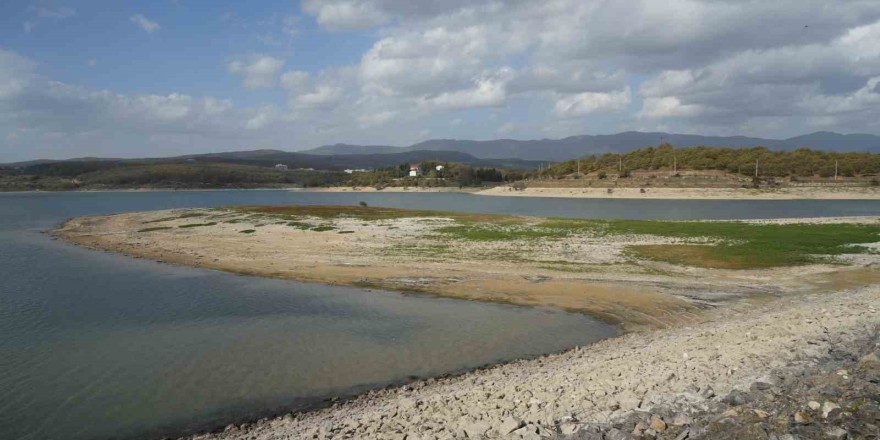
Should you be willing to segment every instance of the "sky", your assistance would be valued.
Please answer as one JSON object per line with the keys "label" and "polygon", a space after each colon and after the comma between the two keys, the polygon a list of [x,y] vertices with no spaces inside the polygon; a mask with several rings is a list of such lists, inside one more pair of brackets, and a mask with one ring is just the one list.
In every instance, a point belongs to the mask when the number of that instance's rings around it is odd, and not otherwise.
{"label": "sky", "polygon": [[45,158],[100,157],[155,157],[194,153],[269,148],[296,151],[334,143],[405,145],[432,138],[485,139],[559,138],[579,134],[607,134],[631,130],[783,138],[820,130],[880,134],[880,1],[874,0],[540,0],[312,0],[292,1],[156,0],[147,2],[102,0],[4,1],[0,5],[0,162]]}

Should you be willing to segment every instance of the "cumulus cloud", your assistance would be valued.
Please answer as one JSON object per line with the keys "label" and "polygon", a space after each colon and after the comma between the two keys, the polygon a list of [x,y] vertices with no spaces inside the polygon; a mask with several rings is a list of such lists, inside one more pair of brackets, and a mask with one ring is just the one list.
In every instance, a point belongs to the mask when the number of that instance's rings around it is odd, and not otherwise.
{"label": "cumulus cloud", "polygon": [[577,94],[560,96],[557,100],[554,107],[554,111],[558,116],[569,117],[581,116],[597,112],[618,112],[627,108],[631,101],[631,91],[629,87],[625,87],[624,89],[607,93],[597,92],[586,92]]}
{"label": "cumulus cloud", "polygon": [[284,61],[270,56],[258,56],[253,58],[250,62],[236,61],[229,63],[228,68],[229,72],[242,76],[242,84],[247,88],[252,89],[273,87],[276,83],[279,75],[284,65]]}
{"label": "cumulus cloud", "polygon": [[[234,58],[225,67],[248,89],[277,88],[273,102],[242,109],[222,98],[199,98],[174,89],[151,97],[77,88],[73,85],[47,86],[49,80],[36,76],[37,65],[8,53],[0,66],[0,116],[23,121],[21,126],[49,130],[53,119],[61,126],[70,113],[101,115],[96,121],[110,121],[116,112],[166,136],[229,134],[231,127],[254,144],[284,146],[292,139],[303,148],[322,143],[347,142],[406,144],[426,135],[491,138],[503,127],[515,127],[515,134],[564,136],[597,130],[604,132],[644,128],[781,137],[818,129],[876,133],[880,110],[877,100],[880,74],[880,1],[840,0],[831,8],[825,0],[669,0],[662,3],[650,0],[494,0],[486,3],[467,0],[416,2],[409,0],[302,0],[300,19],[282,22],[292,32],[316,32],[315,36],[360,30],[355,37],[373,39],[351,64],[287,68],[279,53]],[[29,20],[40,25],[48,19],[32,8]],[[286,10],[274,16],[276,25],[289,14]],[[13,130],[21,143],[29,134]],[[311,19],[319,25],[318,32],[305,24]],[[82,122],[99,133],[98,123]],[[47,102],[65,111],[50,111]],[[492,120],[491,124],[459,122]]]}
{"label": "cumulus cloud", "polygon": [[129,18],[130,21],[139,27],[143,30],[148,33],[152,33],[161,29],[161,27],[158,23],[147,18],[141,14],[135,14]]}

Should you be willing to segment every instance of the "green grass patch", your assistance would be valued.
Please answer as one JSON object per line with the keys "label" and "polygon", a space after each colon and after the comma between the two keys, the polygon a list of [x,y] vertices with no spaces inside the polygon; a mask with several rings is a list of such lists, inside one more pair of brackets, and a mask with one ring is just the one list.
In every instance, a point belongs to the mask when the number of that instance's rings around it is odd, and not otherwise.
{"label": "green grass patch", "polygon": [[460,225],[441,227],[435,231],[446,235],[450,238],[463,240],[480,241],[499,241],[522,240],[546,238],[560,238],[569,235],[569,231],[541,227],[539,226],[505,226],[478,224]]}
{"label": "green grass patch", "polygon": [[256,230],[254,229],[245,229],[247,230],[242,230],[238,232],[240,233],[247,234],[251,234],[256,232]]}
{"label": "green grass patch", "polygon": [[198,223],[186,224],[178,226],[178,228],[187,228],[204,227],[217,225],[217,222],[208,222],[206,223]]}
{"label": "green grass patch", "polygon": [[351,234],[355,232],[356,231],[348,230],[338,231],[339,234]]}
{"label": "green grass patch", "polygon": [[160,227],[151,227],[138,230],[137,232],[149,232],[162,230],[166,230],[173,229],[172,227],[162,226],[158,226]]}
{"label": "green grass patch", "polygon": [[651,235],[678,238],[707,238],[717,240],[717,244],[705,245],[686,244],[630,246],[626,249],[632,256],[679,264],[711,268],[738,269],[763,268],[830,262],[829,256],[861,253],[869,251],[862,244],[880,241],[880,225],[838,224],[753,224],[737,222],[663,222],[609,221],[605,230],[607,234],[628,234]]}
{"label": "green grass patch", "polygon": [[299,229],[303,230],[307,230],[311,228],[312,226],[311,224],[303,222],[297,221],[292,221],[287,223],[287,226],[290,226]]}
{"label": "green grass patch", "polygon": [[337,229],[336,227],[329,225],[322,225],[311,228],[312,231],[319,232],[331,231]]}

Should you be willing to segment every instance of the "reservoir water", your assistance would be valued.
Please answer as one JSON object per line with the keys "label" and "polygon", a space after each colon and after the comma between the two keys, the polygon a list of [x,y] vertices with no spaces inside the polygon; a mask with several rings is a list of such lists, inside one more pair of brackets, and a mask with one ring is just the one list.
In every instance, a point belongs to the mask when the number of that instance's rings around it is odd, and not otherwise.
{"label": "reservoir water", "polygon": [[0,439],[68,439],[155,438],[220,427],[225,424],[316,405],[326,398],[422,377],[461,371],[485,364],[561,350],[615,335],[617,329],[585,316],[553,310],[525,308],[248,277],[144,261],[81,248],[51,238],[42,232],[73,216],[186,207],[271,204],[355,204],[362,200],[374,206],[576,217],[681,219],[880,215],[880,201],[684,201],[535,199],[474,196],[465,194],[315,193],[280,191],[212,191],[204,192],[0,193]]}

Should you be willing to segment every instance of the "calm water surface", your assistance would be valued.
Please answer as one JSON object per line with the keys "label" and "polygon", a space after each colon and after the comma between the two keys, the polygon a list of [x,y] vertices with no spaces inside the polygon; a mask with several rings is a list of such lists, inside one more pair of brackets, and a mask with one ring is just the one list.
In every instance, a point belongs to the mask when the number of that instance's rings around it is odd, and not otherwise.
{"label": "calm water surface", "polygon": [[880,201],[681,201],[533,199],[473,196],[464,194],[392,194],[303,193],[280,191],[217,191],[200,192],[0,194],[0,439],[72,439],[145,438],[174,435],[310,405],[323,398],[420,377],[456,371],[498,361],[556,351],[614,335],[617,330],[587,317],[557,311],[485,304],[239,276],[211,271],[167,265],[83,249],[52,239],[41,232],[72,216],[184,207],[254,204],[354,204],[362,200],[374,206],[597,218],[654,218],[661,219],[794,217],[826,215],[880,215]]}

